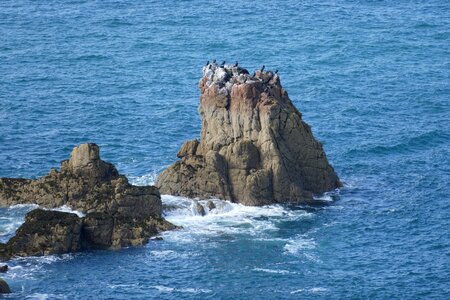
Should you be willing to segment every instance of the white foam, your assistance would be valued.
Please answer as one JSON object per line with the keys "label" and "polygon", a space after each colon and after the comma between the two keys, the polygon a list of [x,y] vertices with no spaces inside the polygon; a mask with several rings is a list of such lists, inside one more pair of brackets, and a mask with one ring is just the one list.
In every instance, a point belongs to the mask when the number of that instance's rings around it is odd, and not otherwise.
{"label": "white foam", "polygon": [[63,206],[56,208],[46,209],[48,208],[41,208],[45,210],[55,211],[71,213],[77,214],[76,215],[81,218],[85,216],[86,215],[82,212],[77,210],[73,210],[70,206],[66,205],[63,205]]}
{"label": "white foam", "polygon": [[129,182],[134,185],[141,186],[154,185],[156,181],[157,175],[156,171],[142,176],[128,176]]}
{"label": "white foam", "polygon": [[292,294],[303,293],[320,293],[328,291],[328,289],[321,287],[314,287],[312,288],[300,289],[289,292]]}
{"label": "white foam", "polygon": [[39,300],[54,299],[68,299],[67,297],[63,295],[47,294],[40,293],[36,293],[31,295],[30,295],[25,298],[28,299]]}
{"label": "white foam", "polygon": [[15,204],[17,205],[13,205],[9,207],[9,210],[13,210],[18,209],[26,208],[31,210],[32,209],[38,208],[40,206],[36,204]]}
{"label": "white foam", "polygon": [[255,268],[252,270],[257,271],[259,271],[268,273],[283,274],[295,274],[295,272],[293,272],[286,270],[271,269],[259,268]]}
{"label": "white foam", "polygon": [[170,293],[174,292],[189,293],[197,294],[202,293],[211,293],[212,291],[208,289],[187,288],[175,288],[159,285],[151,286],[151,288],[153,288],[161,292]]}
{"label": "white foam", "polygon": [[309,250],[314,249],[316,248],[316,244],[314,240],[313,239],[309,239],[305,237],[301,236],[297,236],[297,237],[289,239],[285,246],[284,247],[285,254],[291,254],[295,255],[299,254],[304,251],[302,250]]}

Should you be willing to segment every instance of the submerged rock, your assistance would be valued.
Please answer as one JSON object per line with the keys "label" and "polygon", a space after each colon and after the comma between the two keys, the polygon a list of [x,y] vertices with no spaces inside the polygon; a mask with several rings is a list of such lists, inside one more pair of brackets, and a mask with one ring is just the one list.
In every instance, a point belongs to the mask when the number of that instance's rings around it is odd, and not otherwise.
{"label": "submerged rock", "polygon": [[250,76],[246,70],[239,67],[226,66],[221,67],[216,64],[211,64],[205,67],[199,85],[201,93],[199,111],[202,121],[201,137],[199,142],[195,140],[186,142],[178,153],[179,160],[161,173],[156,184],[162,193],[167,194],[204,198],[215,197],[248,205],[260,205],[291,202],[307,202],[312,200],[313,194],[325,192],[340,187],[341,183],[327,159],[320,142],[315,139],[309,126],[302,119],[301,113],[297,110],[282,87],[278,75],[271,72],[258,71],[255,76]]}
{"label": "submerged rock", "polygon": [[83,144],[73,149],[70,160],[62,162],[60,173],[53,168],[47,176],[34,180],[4,178],[0,178],[0,205],[5,206],[17,204],[37,204],[44,207],[51,208],[67,205],[87,215],[80,219],[76,214],[38,209],[27,214],[25,222],[17,231],[15,236],[6,244],[0,244],[0,259],[6,260],[13,256],[20,256],[58,254],[79,251],[85,249],[101,249],[140,245],[145,243],[160,231],[177,228],[162,218],[162,203],[158,189],[153,186],[134,186],[129,183],[127,178],[119,173],[113,165],[100,159],[99,147],[94,144]]}
{"label": "submerged rock", "polygon": [[9,286],[6,281],[1,278],[0,279],[0,294],[7,294],[11,293],[10,287]]}

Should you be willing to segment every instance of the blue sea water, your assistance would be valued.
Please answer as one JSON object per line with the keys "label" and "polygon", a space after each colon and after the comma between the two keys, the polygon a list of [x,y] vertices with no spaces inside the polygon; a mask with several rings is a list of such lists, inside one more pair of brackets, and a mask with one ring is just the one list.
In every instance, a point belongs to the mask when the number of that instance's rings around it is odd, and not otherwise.
{"label": "blue sea water", "polygon": [[[103,158],[113,163],[136,184],[152,184],[156,175],[177,159],[175,155],[183,141],[199,136],[201,123],[197,111],[199,92],[197,86],[203,63],[213,59],[236,62],[252,70],[262,66],[279,71],[283,85],[318,139],[323,142],[328,158],[346,185],[339,193],[331,196],[337,201],[327,207],[273,206],[254,208],[216,201],[219,209],[203,218],[192,213],[190,199],[163,196],[165,204],[178,203],[181,209],[165,212],[168,219],[185,228],[179,231],[163,233],[164,241],[153,241],[143,247],[16,260],[9,263],[10,271],[4,275],[14,292],[6,299],[124,299],[147,298],[172,299],[449,299],[450,288],[450,1],[299,1],[295,0],[277,1],[39,1],[1,0],[0,5],[0,177],[40,177],[68,157],[73,146],[83,142],[100,144]],[[31,207],[16,206],[11,208],[0,208],[0,241],[7,241]]]}

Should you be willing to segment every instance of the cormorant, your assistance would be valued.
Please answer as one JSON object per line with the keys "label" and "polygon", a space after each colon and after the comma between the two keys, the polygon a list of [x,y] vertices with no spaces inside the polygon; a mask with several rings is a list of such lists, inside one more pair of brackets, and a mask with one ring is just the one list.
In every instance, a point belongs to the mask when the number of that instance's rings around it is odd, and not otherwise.
{"label": "cormorant", "polygon": [[215,58],[212,62],[214,65],[216,63],[216,59]]}
{"label": "cormorant", "polygon": [[256,76],[256,72],[253,72],[252,77],[255,77]]}
{"label": "cormorant", "polygon": [[265,65],[263,65],[260,70],[260,74],[261,73],[264,71],[265,67]]}
{"label": "cormorant", "polygon": [[207,60],[206,65],[209,65],[209,61],[208,62]]}
{"label": "cormorant", "polygon": [[278,72],[278,70],[275,70],[274,74],[277,74]]}
{"label": "cormorant", "polygon": [[238,62],[237,60],[234,66],[234,67],[238,67]]}
{"label": "cormorant", "polygon": [[220,66],[221,67],[223,68],[225,64],[225,60],[224,62],[223,60]]}

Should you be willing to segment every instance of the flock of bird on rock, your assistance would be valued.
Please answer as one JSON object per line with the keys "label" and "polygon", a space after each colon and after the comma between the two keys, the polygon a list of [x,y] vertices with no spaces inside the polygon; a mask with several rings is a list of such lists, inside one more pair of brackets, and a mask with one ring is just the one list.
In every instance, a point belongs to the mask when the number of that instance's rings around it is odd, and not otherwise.
{"label": "flock of bird on rock", "polygon": [[[206,63],[205,68],[211,69],[213,66],[218,67],[223,69],[226,68],[225,61],[223,61],[219,64],[217,64],[216,59],[214,59],[211,64],[209,60]],[[265,83],[269,81],[277,74],[278,74],[278,70],[274,70],[276,72],[268,71],[269,75],[268,79],[264,80],[266,81]],[[246,74],[250,75],[247,69],[242,68],[239,73],[242,74]],[[262,75],[265,69],[265,65],[263,65],[259,70],[259,74]],[[238,68],[239,64],[237,60],[234,65],[228,67],[231,67]],[[257,73],[256,71],[250,76],[253,78],[257,78]]]}

